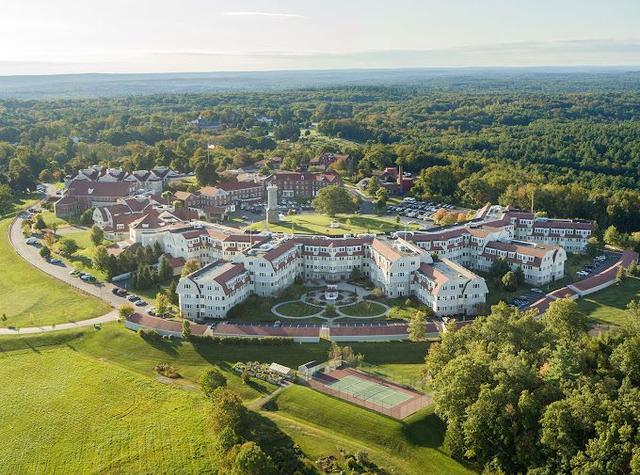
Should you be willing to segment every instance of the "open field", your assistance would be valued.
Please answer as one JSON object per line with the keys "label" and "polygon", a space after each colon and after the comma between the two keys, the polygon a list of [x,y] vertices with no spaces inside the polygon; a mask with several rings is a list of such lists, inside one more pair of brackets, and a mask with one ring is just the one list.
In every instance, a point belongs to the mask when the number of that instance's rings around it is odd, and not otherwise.
{"label": "open field", "polygon": [[[249,402],[275,389],[272,385],[254,380],[245,386],[231,370],[231,364],[237,361],[274,361],[294,367],[311,359],[325,359],[329,344],[270,346],[170,342],[148,343],[119,324],[111,323],[98,330],[89,328],[26,336],[0,337],[0,377],[11,382],[0,389],[0,419],[13,421],[0,427],[3,443],[0,453],[8,473],[62,472],[79,473],[92,466],[91,471],[129,473],[148,472],[150,466],[162,473],[207,472],[214,462],[213,448],[204,429],[206,405],[195,382],[204,369],[216,366],[227,376],[229,386]],[[348,449],[368,451],[384,467],[396,443],[407,446],[403,440],[393,442],[394,437],[404,437],[402,426],[393,426],[398,433],[388,432],[388,448],[359,436],[371,428],[370,424],[388,423],[386,418],[364,421],[368,426],[352,428],[358,435],[330,434],[331,427],[313,429],[323,436],[312,445],[308,430],[300,431],[301,423],[274,415],[272,420],[298,443],[313,460],[316,454],[334,452],[337,445]],[[422,364],[427,347],[427,343],[353,343],[354,351],[365,354],[365,360],[375,363],[390,361],[399,367]],[[153,368],[158,362],[167,362],[175,366],[183,378],[170,384],[160,383]],[[443,455],[439,467],[458,466]],[[310,400],[309,411],[318,410]]]}
{"label": "open field", "polygon": [[[261,230],[268,230],[272,232],[308,234],[310,233],[334,235],[339,235],[347,233],[382,233],[395,231],[400,229],[404,229],[404,225],[397,225],[393,219],[382,218],[374,215],[339,215],[334,218],[324,215],[313,213],[305,213],[305,214],[286,216],[285,220],[277,224],[266,224],[264,220],[253,224],[248,229]],[[331,229],[330,225],[332,221],[340,222],[340,227]],[[409,226],[409,229],[418,229],[414,226]]]}
{"label": "open field", "polygon": [[632,300],[640,299],[640,279],[636,277],[627,277],[622,283],[614,285],[608,288],[588,296],[577,301],[578,307],[581,311],[588,315],[589,318],[599,323],[603,323],[615,325],[622,325],[629,318],[626,312],[627,304]]}
{"label": "open field", "polygon": [[444,425],[428,408],[400,422],[301,386],[293,386],[278,394],[266,408],[273,411],[272,415],[264,413],[279,423],[280,427],[292,437],[311,459],[337,451],[335,447],[361,447],[368,452],[373,460],[386,469],[398,473],[414,474],[471,473],[467,469],[447,456],[442,450]]}
{"label": "open field", "polygon": [[47,275],[31,266],[15,253],[8,239],[8,230],[11,219],[0,220],[0,314],[6,314],[8,321],[0,322],[0,326],[12,326],[19,327],[52,324],[86,319],[105,314],[109,311],[110,307],[98,299],[87,295]]}
{"label": "open field", "polygon": [[0,419],[6,422],[0,425],[2,471],[6,473],[147,473],[152,466],[153,471],[167,473],[190,472],[206,472],[215,462],[215,453],[205,431],[206,402],[199,392],[179,390],[113,365],[84,357],[71,349],[58,347],[48,350],[27,350],[1,355],[0,376],[6,383],[0,389]]}

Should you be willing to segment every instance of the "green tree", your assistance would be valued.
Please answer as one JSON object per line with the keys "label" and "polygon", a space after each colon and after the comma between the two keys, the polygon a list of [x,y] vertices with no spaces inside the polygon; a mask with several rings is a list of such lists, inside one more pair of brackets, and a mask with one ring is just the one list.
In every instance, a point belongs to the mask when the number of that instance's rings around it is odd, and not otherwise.
{"label": "green tree", "polygon": [[14,199],[12,190],[8,185],[4,184],[0,184],[0,216],[9,212],[13,206]]}
{"label": "green tree", "polygon": [[158,280],[162,283],[166,282],[173,277],[173,270],[170,265],[168,259],[164,257],[159,258],[158,275]]}
{"label": "green tree", "polygon": [[49,260],[51,257],[51,251],[49,247],[48,246],[44,246],[40,249],[39,253],[42,258],[46,260]]}
{"label": "green tree", "polygon": [[105,246],[100,245],[96,247],[92,260],[93,267],[109,274],[111,263],[110,256]]}
{"label": "green tree", "polygon": [[501,281],[504,288],[508,291],[515,291],[517,288],[517,280],[515,272],[509,271],[502,276]]}
{"label": "green tree", "polygon": [[376,197],[376,206],[378,210],[379,210],[383,209],[386,205],[389,197],[389,192],[387,188],[381,187],[381,188],[377,190],[375,197]]}
{"label": "green tree", "polygon": [[234,460],[231,466],[230,474],[235,475],[266,475],[275,474],[276,470],[271,458],[267,456],[255,442],[250,441],[245,443],[240,446],[235,454]]}
{"label": "green tree", "polygon": [[42,215],[38,214],[35,222],[34,227],[39,230],[45,229],[47,226],[43,218],[42,219]]}
{"label": "green tree", "polygon": [[372,176],[369,180],[367,184],[366,190],[368,195],[372,197],[376,197],[376,194],[380,188],[379,180],[376,176]]}
{"label": "green tree", "polygon": [[508,263],[505,259],[501,258],[496,258],[492,263],[489,270],[490,274],[495,277],[500,278],[511,270]]}
{"label": "green tree", "polygon": [[219,387],[211,397],[212,405],[209,419],[214,432],[219,432],[228,427],[233,429],[235,433],[240,434],[244,433],[247,423],[248,411],[237,394],[225,387]]}
{"label": "green tree", "polygon": [[190,321],[186,319],[184,319],[182,323],[182,339],[186,341],[190,340],[192,333]]}
{"label": "green tree", "polygon": [[215,165],[211,163],[202,163],[197,165],[195,169],[196,178],[201,186],[206,186],[215,185],[220,179],[216,169]]}
{"label": "green tree", "polygon": [[166,294],[162,292],[158,292],[156,296],[155,302],[156,312],[160,317],[165,314],[169,311],[171,304],[169,298]]}
{"label": "green tree", "polygon": [[59,244],[60,252],[63,256],[69,257],[76,253],[79,248],[75,240],[70,238],[66,238],[61,240]]}
{"label": "green tree", "polygon": [[90,239],[94,245],[94,246],[98,246],[103,243],[104,237],[104,231],[98,226],[94,224],[91,229]]}
{"label": "green tree", "polygon": [[354,213],[358,208],[358,202],[345,188],[334,185],[330,185],[320,190],[317,195],[312,204],[315,210],[320,213],[326,214],[332,217],[340,213],[346,213],[344,214]]}
{"label": "green tree", "polygon": [[623,242],[622,235],[614,225],[610,225],[605,231],[604,236],[604,242],[609,245],[616,247],[622,247]]}
{"label": "green tree", "polygon": [[80,223],[83,225],[88,226],[93,224],[93,212],[94,212],[93,208],[89,208],[82,213],[80,217]]}
{"label": "green tree", "polygon": [[409,340],[415,342],[424,340],[426,335],[425,327],[426,321],[426,314],[421,311],[417,311],[411,318],[408,327]]}
{"label": "green tree", "polygon": [[216,389],[226,386],[227,382],[226,378],[218,369],[212,368],[202,373],[199,380],[201,388],[204,393],[207,397],[211,397],[214,393]]}
{"label": "green tree", "polygon": [[196,271],[200,268],[200,266],[199,262],[193,259],[188,259],[185,263],[182,270],[181,277],[185,277]]}

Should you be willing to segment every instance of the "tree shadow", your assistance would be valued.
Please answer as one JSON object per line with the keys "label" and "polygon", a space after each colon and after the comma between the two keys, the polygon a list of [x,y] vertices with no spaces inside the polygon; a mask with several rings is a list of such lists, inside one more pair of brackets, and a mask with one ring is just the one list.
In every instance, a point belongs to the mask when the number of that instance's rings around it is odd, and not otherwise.
{"label": "tree shadow", "polygon": [[144,342],[156,349],[165,353],[172,356],[177,356],[178,354],[177,347],[178,349],[179,345],[175,340],[168,341],[164,340],[157,340],[146,338],[141,338]]}
{"label": "tree shadow", "polygon": [[402,431],[405,437],[412,443],[419,446],[440,449],[444,441],[444,437],[446,429],[445,423],[433,412],[423,416],[412,416],[409,421],[402,425]]}
{"label": "tree shadow", "polygon": [[270,419],[256,412],[250,411],[247,418],[247,429],[243,435],[248,439],[252,440],[258,444],[266,454],[270,456],[276,466],[277,473],[309,473],[309,466],[304,463],[304,455],[291,437],[285,433]]}

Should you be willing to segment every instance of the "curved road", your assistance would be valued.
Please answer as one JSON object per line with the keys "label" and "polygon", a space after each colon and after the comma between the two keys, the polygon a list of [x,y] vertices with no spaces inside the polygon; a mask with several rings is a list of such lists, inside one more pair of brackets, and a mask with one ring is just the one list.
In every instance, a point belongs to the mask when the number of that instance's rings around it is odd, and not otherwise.
{"label": "curved road", "polygon": [[[99,298],[106,302],[112,307],[117,307],[127,301],[112,294],[113,285],[107,283],[93,284],[87,283],[69,274],[71,268],[51,264],[42,259],[39,254],[39,248],[27,245],[22,232],[22,218],[18,217],[10,224],[8,235],[9,239],[15,251],[31,265],[51,276],[68,284],[86,293]],[[17,329],[0,328],[0,335],[10,335],[32,333],[40,333],[89,326],[99,323],[103,323],[118,320],[118,310],[113,310],[102,316],[85,320],[38,327],[29,327]]]}

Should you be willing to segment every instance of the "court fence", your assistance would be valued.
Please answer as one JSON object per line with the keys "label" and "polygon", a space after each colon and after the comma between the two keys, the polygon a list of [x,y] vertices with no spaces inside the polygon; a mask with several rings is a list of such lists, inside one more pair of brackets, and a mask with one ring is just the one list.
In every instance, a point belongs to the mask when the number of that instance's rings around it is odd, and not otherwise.
{"label": "court fence", "polygon": [[382,403],[375,403],[341,391],[333,389],[329,386],[313,378],[306,381],[310,387],[318,391],[329,395],[352,403],[399,420],[403,419],[423,408],[431,402],[428,396],[415,393],[412,398],[394,406],[387,406]]}

